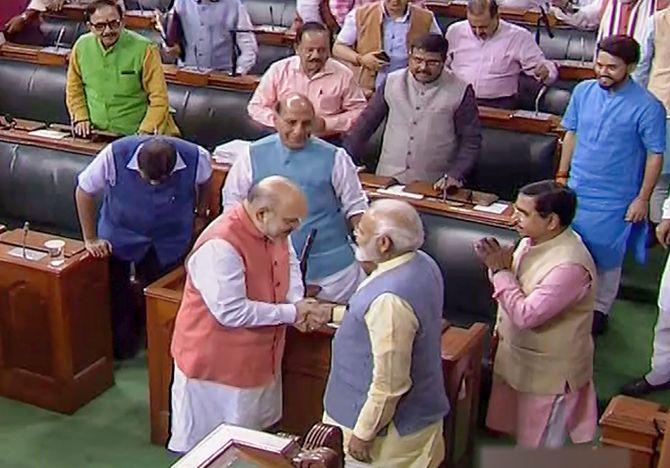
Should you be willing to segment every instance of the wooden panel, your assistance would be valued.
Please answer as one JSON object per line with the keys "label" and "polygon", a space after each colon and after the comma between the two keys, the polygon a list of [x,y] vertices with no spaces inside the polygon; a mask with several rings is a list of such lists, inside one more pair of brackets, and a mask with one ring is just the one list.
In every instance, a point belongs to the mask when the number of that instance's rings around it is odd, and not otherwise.
{"label": "wooden panel", "polygon": [[[9,251],[15,247],[0,242],[0,395],[29,403],[58,412],[71,413],[91,400],[113,384],[111,333],[108,299],[107,261],[94,259],[85,253],[73,254],[57,266],[51,265],[48,256],[36,262],[9,255]],[[29,239],[33,241],[40,236],[34,236]]]}
{"label": "wooden panel", "polygon": [[150,402],[151,442],[160,445],[166,445],[169,429],[170,398],[169,394],[172,378],[172,360],[170,350],[170,345],[174,328],[174,321],[181,301],[183,285],[185,278],[185,270],[181,267],[166,275],[147,287],[145,291],[147,316],[147,338]]}
{"label": "wooden panel", "polygon": [[288,327],[286,345],[283,363],[283,402],[284,412],[280,425],[283,431],[304,436],[315,420],[320,420],[323,413],[323,398],[330,368],[331,348],[331,343],[334,330],[327,327],[312,333],[302,333],[292,327]]}

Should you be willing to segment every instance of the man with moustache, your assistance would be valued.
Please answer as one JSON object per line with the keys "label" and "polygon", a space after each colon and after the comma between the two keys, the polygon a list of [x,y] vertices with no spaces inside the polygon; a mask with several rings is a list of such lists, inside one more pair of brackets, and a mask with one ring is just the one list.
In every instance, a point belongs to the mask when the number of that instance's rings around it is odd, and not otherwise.
{"label": "man with moustache", "polygon": [[271,175],[281,175],[296,183],[304,192],[308,201],[308,214],[301,227],[292,234],[291,239],[296,252],[301,252],[311,231],[317,230],[307,263],[306,279],[308,284],[316,285],[321,288],[317,298],[334,302],[346,302],[366,275],[356,260],[349,241],[349,230],[356,226],[361,215],[367,207],[367,199],[350,156],[344,150],[311,135],[315,124],[315,110],[308,97],[298,94],[289,94],[278,102],[272,121],[277,133],[253,142],[244,153],[238,155],[226,178],[222,197],[224,210],[228,210],[239,201],[244,199],[253,185],[259,180]]}
{"label": "man with moustache", "polygon": [[542,181],[522,187],[515,203],[515,226],[523,238],[515,250],[512,246],[501,246],[495,238],[485,238],[475,244],[475,252],[487,267],[494,291],[492,296],[499,304],[496,328],[498,343],[493,366],[493,382],[486,423],[490,429],[515,436],[519,446],[526,448],[546,447],[561,448],[569,434],[573,443],[587,443],[593,440],[597,425],[596,396],[593,381],[593,339],[590,333],[595,292],[596,269],[592,258],[581,239],[570,227],[577,205],[575,191],[553,181]]}
{"label": "man with moustache", "polygon": [[661,102],[629,77],[639,58],[639,45],[633,38],[626,36],[610,36],[599,43],[595,66],[596,79],[584,81],[576,86],[562,122],[566,130],[559,167],[556,177],[559,182],[568,184],[577,194],[579,203],[572,227],[582,238],[594,258],[597,269],[598,282],[592,331],[596,336],[605,330],[611,308],[617,294],[624,256],[629,246],[634,249],[638,262],[646,259],[647,217],[650,197],[661,171],[666,142],[666,112]]}
{"label": "man with moustache", "polygon": [[324,422],[342,427],[344,437],[344,448],[347,456],[378,467],[431,468],[439,466],[444,457],[443,419],[449,411],[441,365],[441,325],[444,295],[442,274],[434,260],[419,249],[424,241],[424,230],[418,213],[410,204],[399,200],[376,200],[362,217],[355,232],[358,260],[374,263],[377,268],[358,288],[346,307],[334,307],[332,319],[340,325],[333,340],[331,368],[324,399]]}
{"label": "man with moustache", "polygon": [[343,133],[347,132],[366,106],[366,100],[362,90],[358,85],[351,70],[344,65],[330,57],[330,33],[324,25],[313,22],[307,22],[300,26],[296,33],[296,55],[273,63],[263,75],[248,105],[248,111],[251,118],[267,127],[274,127],[273,120],[277,103],[288,95],[294,93],[299,93],[308,97],[315,109],[316,113],[313,130],[314,134]]}
{"label": "man with moustache", "polygon": [[70,55],[66,86],[66,103],[75,132],[80,137],[88,138],[93,128],[125,135],[138,133],[178,135],[179,131],[170,115],[167,88],[158,48],[148,39],[123,27],[123,10],[113,0],[98,0],[87,7],[86,17],[91,32],[80,37],[75,44]]}
{"label": "man with moustache", "polygon": [[444,68],[448,45],[442,34],[428,34],[418,38],[411,44],[408,67],[391,73],[376,93],[344,142],[345,147],[355,160],[362,160],[367,143],[380,124],[386,119],[381,155],[376,170],[377,175],[393,177],[402,183],[410,183],[417,180],[428,181],[443,189],[462,186],[480,153],[481,145],[481,129],[475,97],[472,87]]}
{"label": "man with moustache", "polygon": [[223,422],[258,430],[267,429],[279,421],[282,413],[281,368],[286,326],[292,324],[301,329],[324,324],[330,310],[312,299],[303,299],[303,288],[299,263],[287,237],[298,227],[307,214],[307,200],[298,187],[283,177],[268,177],[255,184],[244,201],[237,204],[210,224],[198,239],[186,263],[187,277],[182,301],[176,318],[171,350],[174,361],[174,376],[171,391],[171,433],[168,450],[185,453]]}

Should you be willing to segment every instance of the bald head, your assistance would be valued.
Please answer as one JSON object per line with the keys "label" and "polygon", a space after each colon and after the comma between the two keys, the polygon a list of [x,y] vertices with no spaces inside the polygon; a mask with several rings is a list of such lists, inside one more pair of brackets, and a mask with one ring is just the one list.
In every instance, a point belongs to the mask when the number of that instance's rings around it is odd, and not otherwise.
{"label": "bald head", "polygon": [[306,96],[296,93],[292,93],[287,96],[278,102],[274,118],[274,124],[277,131],[283,144],[290,149],[298,150],[304,147],[311,135],[315,117],[315,112],[314,107]]}
{"label": "bald head", "polygon": [[307,201],[300,188],[288,179],[280,176],[272,176],[259,181],[249,192],[246,202],[246,209],[254,223],[263,234],[274,239],[287,237],[291,232],[299,227],[301,220],[307,215]]}
{"label": "bald head", "polygon": [[357,237],[357,242],[359,246],[358,259],[362,261],[375,261],[386,260],[419,249],[424,241],[424,229],[418,213],[409,203],[403,201],[390,199],[384,199],[373,202],[368,210],[363,215],[358,226],[358,231],[361,238]]}
{"label": "bald head", "polygon": [[143,143],[138,154],[138,166],[143,178],[153,185],[157,185],[167,179],[170,175],[175,167],[177,154],[175,149],[171,143],[164,138],[157,137],[149,139]]}

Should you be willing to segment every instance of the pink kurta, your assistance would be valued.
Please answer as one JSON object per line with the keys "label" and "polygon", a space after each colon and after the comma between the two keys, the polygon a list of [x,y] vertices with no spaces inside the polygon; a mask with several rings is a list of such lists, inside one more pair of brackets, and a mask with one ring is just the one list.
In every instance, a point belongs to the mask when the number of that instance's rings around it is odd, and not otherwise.
{"label": "pink kurta", "polygon": [[[495,298],[507,312],[508,318],[519,328],[534,328],[546,322],[586,296],[593,285],[590,275],[582,265],[567,263],[554,268],[528,296],[524,294],[515,276],[511,271],[503,270],[492,276]],[[486,423],[488,427],[496,431],[516,436],[518,446],[526,447],[537,447],[544,444],[543,437],[547,429],[554,404],[560,395],[540,395],[516,391],[498,377],[494,377]],[[597,423],[596,394],[592,380],[581,389],[571,389],[567,387],[564,395],[565,431],[574,443],[585,443],[594,440]]]}

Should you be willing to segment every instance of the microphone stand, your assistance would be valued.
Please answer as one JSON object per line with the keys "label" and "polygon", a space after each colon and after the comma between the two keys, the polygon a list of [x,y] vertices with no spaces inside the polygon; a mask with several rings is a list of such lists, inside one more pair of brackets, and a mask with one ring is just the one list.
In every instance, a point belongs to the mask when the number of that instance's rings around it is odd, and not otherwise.
{"label": "microphone stand", "polygon": [[306,294],[307,292],[306,276],[307,270],[307,263],[313,244],[313,243],[318,231],[317,229],[311,229],[307,236],[301,252],[299,261],[302,281]]}

